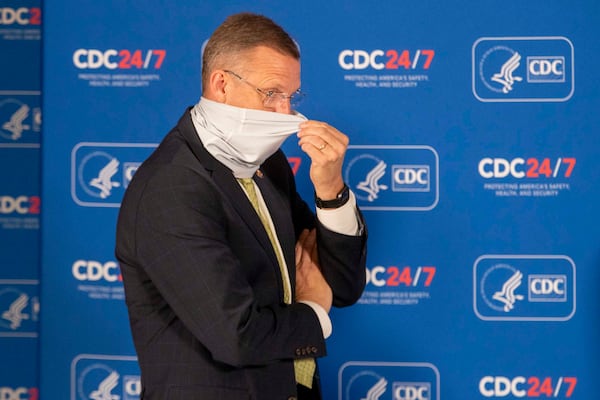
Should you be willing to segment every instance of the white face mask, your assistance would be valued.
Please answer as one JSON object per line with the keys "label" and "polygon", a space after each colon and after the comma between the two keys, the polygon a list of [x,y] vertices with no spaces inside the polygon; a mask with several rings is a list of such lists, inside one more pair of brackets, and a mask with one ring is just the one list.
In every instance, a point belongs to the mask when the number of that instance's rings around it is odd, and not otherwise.
{"label": "white face mask", "polygon": [[202,97],[199,103],[195,105],[191,111],[192,121],[202,142],[209,153],[226,166],[233,171],[234,176],[238,178],[246,178],[251,177],[265,160],[279,149],[283,142],[291,135],[299,130],[299,124],[308,119],[299,113],[289,114],[242,108],[212,101]]}

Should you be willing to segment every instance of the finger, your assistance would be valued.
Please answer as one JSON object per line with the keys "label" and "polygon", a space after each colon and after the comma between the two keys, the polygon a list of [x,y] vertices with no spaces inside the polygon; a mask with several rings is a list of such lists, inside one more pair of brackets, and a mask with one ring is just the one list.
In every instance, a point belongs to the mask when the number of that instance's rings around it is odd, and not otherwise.
{"label": "finger", "polygon": [[346,148],[347,146],[343,139],[334,136],[330,136],[324,133],[320,132],[315,132],[314,134],[310,134],[299,137],[298,144],[301,146],[307,144],[312,145],[315,149],[320,151],[329,150],[333,150],[337,152]]}
{"label": "finger", "polygon": [[[312,136],[316,136],[322,138],[326,142],[334,146],[338,144],[347,145],[349,142],[349,138],[344,134],[332,126],[326,123],[318,121],[306,121],[300,125],[300,129],[297,136],[300,138]],[[319,147],[320,143],[314,143]]]}
{"label": "finger", "polygon": [[299,242],[297,242],[295,246],[295,264],[297,267],[301,264],[302,258],[302,248]]}
{"label": "finger", "polygon": [[308,234],[306,238],[306,244],[305,248],[311,250],[314,248],[316,248],[316,230],[314,227],[312,230],[308,231]]}
{"label": "finger", "polygon": [[296,243],[296,248],[295,246],[296,254],[296,266],[297,266],[301,263],[302,259],[302,252],[303,244],[307,234],[308,234],[308,230],[304,229],[301,233],[300,231],[300,237],[298,237],[298,241]]}
{"label": "finger", "polygon": [[329,139],[329,141],[322,135],[318,135],[306,135],[299,138],[298,144],[301,146],[307,144],[312,145],[315,149],[319,150],[323,150],[328,147],[335,148],[341,144],[334,142],[334,139]]}
{"label": "finger", "polygon": [[299,241],[305,249],[307,241],[309,241],[311,236],[311,230],[307,229],[303,229],[300,235],[299,240]]}
{"label": "finger", "polygon": [[314,265],[316,265],[320,272],[322,270],[321,265],[319,261],[318,256],[317,246],[316,246],[312,249],[311,254],[311,259],[314,260]]}
{"label": "finger", "polygon": [[318,147],[317,145],[317,149],[320,151],[322,151],[327,147],[328,143],[324,141],[323,140],[323,144],[322,142]]}
{"label": "finger", "polygon": [[341,142],[334,139],[330,139],[328,140],[321,136],[309,135],[299,139],[298,144],[304,152],[308,154],[313,160],[322,162],[333,161],[343,158],[344,155],[347,149],[347,142]]}
{"label": "finger", "polygon": [[304,229],[301,233],[295,247],[295,261],[297,266],[301,264],[302,259],[304,252],[304,250],[306,239],[309,235],[309,233],[308,229]]}
{"label": "finger", "polygon": [[310,144],[305,144],[300,147],[302,151],[306,153],[312,161],[312,165],[317,166],[321,166],[330,165],[333,163],[342,163],[344,153],[339,153],[332,149],[328,146],[322,151],[318,150],[314,145]]}
{"label": "finger", "polygon": [[311,230],[310,234],[307,238],[306,242],[306,246],[304,248],[306,252],[307,256],[311,261],[311,265],[319,264],[318,263],[317,252],[317,248],[316,229],[312,229],[314,230]]}

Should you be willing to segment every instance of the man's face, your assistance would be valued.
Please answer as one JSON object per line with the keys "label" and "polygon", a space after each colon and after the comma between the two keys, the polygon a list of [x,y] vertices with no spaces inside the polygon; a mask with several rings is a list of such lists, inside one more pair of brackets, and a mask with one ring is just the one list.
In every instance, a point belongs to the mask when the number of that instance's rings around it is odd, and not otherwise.
{"label": "man's face", "polygon": [[239,64],[239,71],[231,69],[234,73],[242,77],[243,81],[233,74],[225,73],[228,84],[224,103],[239,107],[277,112],[289,114],[291,110],[289,99],[282,99],[275,94],[274,101],[268,107],[264,105],[265,95],[256,90],[257,88],[264,92],[272,91],[290,96],[300,88],[300,62],[292,57],[280,53],[267,47],[261,46],[247,52],[243,59]]}

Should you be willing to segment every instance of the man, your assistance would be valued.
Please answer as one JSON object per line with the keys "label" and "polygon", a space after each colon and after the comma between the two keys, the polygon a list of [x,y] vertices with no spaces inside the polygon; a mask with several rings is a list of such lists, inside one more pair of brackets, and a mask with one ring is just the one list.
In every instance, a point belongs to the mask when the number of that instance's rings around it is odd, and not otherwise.
{"label": "man", "polygon": [[[326,355],[325,338],[331,333],[330,306],[348,306],[359,299],[365,284],[366,230],[352,194],[342,180],[341,169],[349,138],[324,122],[309,121],[291,109],[300,92],[299,52],[293,40],[274,22],[262,16],[244,13],[229,17],[212,35],[203,53],[203,94],[199,103],[186,111],[176,126],[138,170],[125,195],[119,215],[116,254],[120,262],[132,332],[142,374],[142,399],[320,399],[320,386],[314,358]],[[310,177],[314,185],[317,217],[297,194],[293,174],[279,146],[293,132],[298,132],[298,144],[311,160]]]}

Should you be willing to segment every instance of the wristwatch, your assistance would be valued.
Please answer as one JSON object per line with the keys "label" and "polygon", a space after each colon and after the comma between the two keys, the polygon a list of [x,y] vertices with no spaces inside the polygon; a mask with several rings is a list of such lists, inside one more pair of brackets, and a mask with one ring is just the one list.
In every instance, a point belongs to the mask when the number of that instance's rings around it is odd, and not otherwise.
{"label": "wristwatch", "polygon": [[349,199],[349,188],[345,183],[343,189],[337,194],[335,199],[329,200],[323,200],[318,197],[315,192],[315,203],[318,208],[323,209],[332,209],[340,207],[347,203]]}

